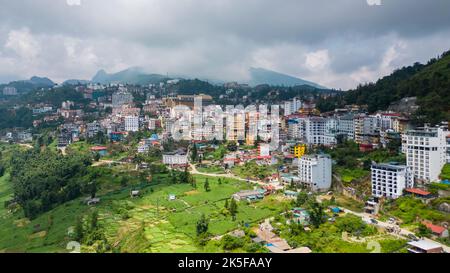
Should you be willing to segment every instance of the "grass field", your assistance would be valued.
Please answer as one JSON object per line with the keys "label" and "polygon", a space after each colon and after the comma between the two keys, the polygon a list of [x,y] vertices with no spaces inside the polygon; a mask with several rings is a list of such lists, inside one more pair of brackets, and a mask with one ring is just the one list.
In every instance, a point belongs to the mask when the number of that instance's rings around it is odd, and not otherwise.
{"label": "grass field", "polygon": [[[31,221],[24,219],[21,212],[10,213],[2,206],[0,210],[2,218],[0,224],[0,252],[67,252],[67,243],[73,240],[68,231],[73,230],[78,216],[88,216],[95,208],[99,213],[99,222],[110,244],[121,252],[155,253],[176,252],[223,252],[216,243],[211,243],[204,247],[200,247],[195,243],[196,231],[196,223],[203,213],[210,219],[209,230],[212,235],[221,235],[238,228],[241,223],[246,223],[250,224],[277,214],[283,206],[278,199],[269,197],[259,203],[251,204],[239,203],[236,221],[232,221],[231,216],[220,214],[226,199],[239,190],[251,188],[247,183],[225,178],[220,185],[216,178],[208,178],[211,188],[210,193],[204,190],[205,177],[196,176],[197,189],[188,184],[180,184],[172,185],[166,183],[167,176],[154,177],[154,184],[146,186],[141,190],[141,197],[133,199],[129,196],[132,185],[122,189],[117,184],[116,178],[106,181],[101,181],[103,190],[99,192],[101,202],[96,208],[88,207],[82,202],[82,198],[64,204],[46,213]],[[0,179],[0,201],[9,200],[12,192],[7,175]],[[83,251],[94,252],[94,248],[82,246]],[[171,201],[167,198],[172,194],[176,195],[178,199]]]}
{"label": "grass field", "polygon": [[203,166],[201,167],[197,167],[197,170],[202,173],[220,174],[224,174],[225,172],[224,168],[223,168],[219,166],[211,166],[205,167],[207,166]]}
{"label": "grass field", "polygon": [[357,180],[369,175],[370,173],[371,172],[361,169],[357,168],[353,169],[337,168],[335,168],[335,172],[339,175],[341,176],[343,182],[345,183],[349,183],[355,180]]}

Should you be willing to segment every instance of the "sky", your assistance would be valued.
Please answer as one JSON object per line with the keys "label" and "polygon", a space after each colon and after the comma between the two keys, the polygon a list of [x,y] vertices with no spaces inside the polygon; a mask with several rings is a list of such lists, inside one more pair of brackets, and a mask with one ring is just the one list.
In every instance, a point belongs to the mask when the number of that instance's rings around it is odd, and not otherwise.
{"label": "sky", "polygon": [[132,67],[143,67],[147,72],[174,75],[184,75],[205,79],[244,82],[249,79],[249,67],[260,67],[302,78],[327,87],[346,90],[355,87],[359,84],[374,81],[398,68],[418,62],[425,62],[450,49],[450,1],[444,0],[171,0],[0,0],[0,82],[16,79],[24,79],[35,75],[48,77],[57,82],[61,82],[67,79],[91,79],[101,68],[111,73]]}

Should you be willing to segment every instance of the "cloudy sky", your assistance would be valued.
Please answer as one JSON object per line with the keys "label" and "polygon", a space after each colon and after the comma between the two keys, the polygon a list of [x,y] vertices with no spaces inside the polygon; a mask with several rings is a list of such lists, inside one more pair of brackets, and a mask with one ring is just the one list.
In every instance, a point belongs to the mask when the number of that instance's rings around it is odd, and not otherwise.
{"label": "cloudy sky", "polygon": [[99,0],[0,0],[0,82],[12,79],[23,79],[34,75],[47,76],[56,81],[75,78],[80,79],[90,79],[100,68],[112,73],[133,66],[142,67],[151,72],[187,75],[203,78],[246,81],[249,67],[261,67],[292,75],[330,87],[346,89],[354,87],[359,83],[371,81],[388,74],[396,68],[419,61],[424,62],[450,48],[450,0],[444,0]]}

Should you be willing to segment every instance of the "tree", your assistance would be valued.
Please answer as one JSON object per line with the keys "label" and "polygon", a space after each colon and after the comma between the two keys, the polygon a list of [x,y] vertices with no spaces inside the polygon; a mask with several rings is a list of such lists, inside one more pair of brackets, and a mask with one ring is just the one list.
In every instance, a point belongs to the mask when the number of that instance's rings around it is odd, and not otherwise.
{"label": "tree", "polygon": [[99,153],[95,153],[94,157],[94,161],[98,162],[99,161],[101,157]]}
{"label": "tree", "polygon": [[79,242],[81,242],[82,241],[84,236],[83,225],[83,221],[82,217],[78,217],[76,223],[74,233],[75,231],[75,240]]}
{"label": "tree", "polygon": [[90,191],[91,197],[91,198],[95,198],[97,193],[97,184],[95,180],[91,183]]}
{"label": "tree", "polygon": [[91,221],[90,226],[91,230],[96,230],[98,226],[98,211],[96,210],[94,210],[91,216]]}
{"label": "tree", "polygon": [[228,235],[223,236],[221,240],[221,243],[224,250],[232,250],[243,247],[245,244],[244,240],[240,238],[235,237],[227,234]]}
{"label": "tree", "polygon": [[431,233],[430,229],[422,223],[420,223],[418,227],[417,232],[418,236],[422,237],[426,237],[432,234]]}
{"label": "tree", "polygon": [[229,206],[229,210],[231,215],[233,219],[233,222],[236,218],[237,210],[238,210],[238,206],[236,200],[233,198],[232,198]]}
{"label": "tree", "polygon": [[322,205],[315,201],[313,201],[310,206],[311,206],[310,215],[310,219],[313,226],[317,228],[322,224],[325,222],[325,213]]}
{"label": "tree", "polygon": [[128,179],[124,176],[122,176],[120,180],[120,185],[123,187],[127,187],[128,183]]}
{"label": "tree", "polygon": [[227,198],[225,201],[224,208],[226,208],[228,211],[229,207],[229,202]]}
{"label": "tree", "polygon": [[302,206],[307,202],[309,198],[307,193],[302,191],[298,193],[297,198],[295,202],[295,204],[297,207],[301,207]]}
{"label": "tree", "polygon": [[201,217],[198,221],[196,227],[197,236],[200,236],[206,234],[208,231],[209,225],[209,221],[203,213]]}
{"label": "tree", "polygon": [[191,153],[191,161],[193,162],[197,162],[198,160],[198,153],[197,146],[194,142]]}
{"label": "tree", "polygon": [[209,181],[208,177],[205,181],[204,188],[206,192],[210,192],[211,190],[209,182]]}
{"label": "tree", "polygon": [[171,176],[171,183],[173,184],[177,184],[178,182],[178,180],[176,174],[175,175],[172,171]]}

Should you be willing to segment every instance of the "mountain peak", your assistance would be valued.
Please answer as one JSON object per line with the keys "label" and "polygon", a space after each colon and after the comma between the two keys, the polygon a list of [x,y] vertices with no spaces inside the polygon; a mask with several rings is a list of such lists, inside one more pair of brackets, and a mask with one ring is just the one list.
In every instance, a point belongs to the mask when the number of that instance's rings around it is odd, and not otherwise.
{"label": "mountain peak", "polygon": [[323,89],[327,89],[327,88],[313,82],[308,81],[292,76],[284,74],[274,71],[263,68],[259,68],[251,67],[249,70],[251,77],[250,83],[249,84],[254,86],[262,84],[276,85],[281,86],[289,86],[308,85],[316,88]]}
{"label": "mountain peak", "polygon": [[109,83],[138,84],[144,85],[149,84],[153,84],[158,83],[166,79],[166,77],[162,75],[156,74],[148,74],[140,67],[130,67],[130,68],[120,71],[116,73],[108,73],[104,70],[98,71],[96,75],[93,77],[92,82],[96,83],[107,84]]}

